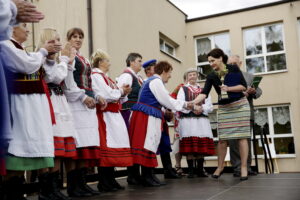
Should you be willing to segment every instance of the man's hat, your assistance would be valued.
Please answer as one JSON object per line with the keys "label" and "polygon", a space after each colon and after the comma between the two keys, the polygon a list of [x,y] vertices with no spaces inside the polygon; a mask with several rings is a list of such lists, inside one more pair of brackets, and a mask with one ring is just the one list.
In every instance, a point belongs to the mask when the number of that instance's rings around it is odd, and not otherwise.
{"label": "man's hat", "polygon": [[144,67],[142,68],[146,68],[152,65],[155,65],[157,61],[156,59],[151,59],[153,60],[149,60],[145,62],[144,62],[142,66]]}

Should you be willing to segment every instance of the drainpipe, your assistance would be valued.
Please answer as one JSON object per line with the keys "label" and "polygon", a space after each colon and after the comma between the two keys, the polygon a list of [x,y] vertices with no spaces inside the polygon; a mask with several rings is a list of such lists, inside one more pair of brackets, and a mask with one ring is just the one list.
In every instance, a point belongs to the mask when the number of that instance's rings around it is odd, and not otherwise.
{"label": "drainpipe", "polygon": [[[31,32],[32,36],[32,51],[35,51],[36,46],[35,45],[35,28],[34,23],[30,23],[32,24],[31,28],[32,26],[32,34]],[[33,0],[31,0],[32,5],[33,4]]]}
{"label": "drainpipe", "polygon": [[89,54],[90,56],[93,52],[93,34],[92,17],[92,0],[87,0],[87,12],[88,28],[88,37],[89,35],[88,40],[89,50]]}

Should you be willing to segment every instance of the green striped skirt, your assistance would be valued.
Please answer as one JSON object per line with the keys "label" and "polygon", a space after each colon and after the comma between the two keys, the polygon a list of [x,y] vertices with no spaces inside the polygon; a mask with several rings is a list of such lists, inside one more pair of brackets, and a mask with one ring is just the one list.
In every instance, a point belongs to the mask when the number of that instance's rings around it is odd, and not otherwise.
{"label": "green striped skirt", "polygon": [[54,167],[54,158],[52,157],[39,157],[33,158],[21,157],[17,157],[12,155],[8,155],[6,158],[6,169],[9,170],[19,171],[30,170],[35,170],[45,168]]}
{"label": "green striped skirt", "polygon": [[247,98],[243,98],[237,101],[227,104],[223,105],[219,105],[218,112],[217,111],[218,125],[218,132],[219,140],[225,140],[238,139],[249,138],[251,137],[250,124],[250,107]]}

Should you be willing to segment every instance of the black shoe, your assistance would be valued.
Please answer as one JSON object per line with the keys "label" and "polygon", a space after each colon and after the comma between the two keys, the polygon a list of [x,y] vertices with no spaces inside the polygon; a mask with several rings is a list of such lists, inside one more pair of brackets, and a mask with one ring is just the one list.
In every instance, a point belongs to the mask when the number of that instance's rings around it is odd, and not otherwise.
{"label": "black shoe", "polygon": [[212,174],[211,177],[215,179],[216,179],[220,178],[223,173],[223,169],[219,175]]}
{"label": "black shoe", "polygon": [[128,175],[127,179],[127,183],[130,185],[140,185],[141,184],[141,180],[134,177],[129,177]]}
{"label": "black shoe", "polygon": [[233,177],[240,177],[241,176],[240,172],[234,172],[233,175]]}
{"label": "black shoe", "polygon": [[240,177],[240,180],[243,181],[248,180],[248,176],[244,176],[246,177]]}
{"label": "black shoe", "polygon": [[194,160],[190,159],[191,160],[187,160],[188,168],[188,174],[187,178],[194,178]]}
{"label": "black shoe", "polygon": [[100,192],[116,192],[118,189],[114,187],[109,186],[105,184],[98,183],[97,187]]}
{"label": "black shoe", "polygon": [[167,179],[178,179],[182,177],[180,176],[179,176],[173,168],[171,168],[169,169],[164,171],[164,178]]}
{"label": "black shoe", "polygon": [[208,176],[207,172],[203,171],[196,174],[198,175],[196,176],[201,177],[208,177]]}
{"label": "black shoe", "polygon": [[158,179],[158,177],[153,173],[152,172],[152,177],[153,181],[161,185],[161,186],[166,185],[166,183]]}
{"label": "black shoe", "polygon": [[142,185],[146,187],[156,187],[160,186],[160,184],[154,181],[153,178],[153,168],[149,167],[146,167],[142,166]]}
{"label": "black shoe", "polygon": [[113,180],[113,184],[114,188],[118,189],[119,190],[124,190],[125,188],[125,187],[120,185],[114,178]]}
{"label": "black shoe", "polygon": [[70,197],[88,197],[93,196],[93,194],[89,192],[82,190],[80,186],[81,186],[80,184],[81,180],[82,182],[81,177],[82,179],[80,170],[73,170],[67,173],[67,192]]}
{"label": "black shoe", "polygon": [[258,173],[255,171],[249,170],[248,173],[249,176],[257,176]]}

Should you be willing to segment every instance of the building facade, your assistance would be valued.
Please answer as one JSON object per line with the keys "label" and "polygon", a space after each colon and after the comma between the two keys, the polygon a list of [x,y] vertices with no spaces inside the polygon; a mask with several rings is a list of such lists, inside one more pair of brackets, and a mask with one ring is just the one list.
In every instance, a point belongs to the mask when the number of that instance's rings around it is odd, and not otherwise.
{"label": "building facade", "polygon": [[[82,50],[82,54],[88,57],[91,51],[99,48],[108,52],[111,57],[111,68],[110,75],[115,78],[125,69],[125,60],[129,52],[137,52],[141,54],[144,60],[154,59],[170,61],[174,68],[171,79],[167,86],[171,90],[183,81],[182,75],[186,69],[192,67],[197,67],[201,75],[200,82],[204,82],[206,74],[211,70],[206,59],[206,54],[214,47],[222,48],[226,53],[239,55],[243,62],[244,70],[263,77],[260,87],[263,91],[263,95],[255,102],[255,128],[255,132],[265,131],[268,135],[280,172],[300,172],[300,123],[300,82],[299,78],[300,74],[300,1],[285,1],[204,17],[187,20],[187,16],[168,0],[98,0],[32,0],[47,17],[41,22],[31,26],[33,35],[27,46],[34,46],[37,42],[39,30],[50,27],[58,30],[64,41],[67,30],[73,27],[81,27],[85,33],[85,40]],[[216,167],[216,157],[207,158],[207,165]],[[211,116],[214,133],[217,137],[217,131],[215,125],[214,112]],[[259,169],[264,172],[262,156],[259,156]],[[262,144],[257,144],[258,155],[262,155]],[[212,92],[213,98],[216,103],[216,95]]]}

